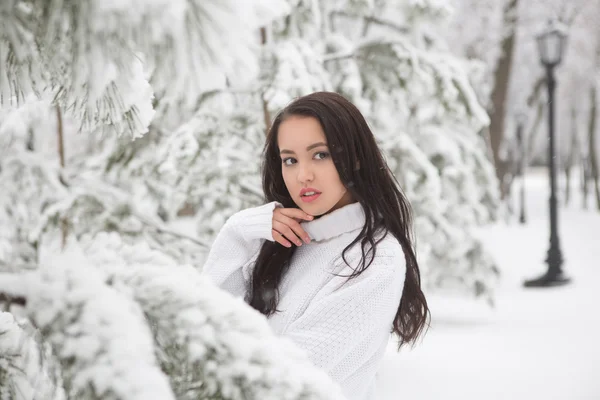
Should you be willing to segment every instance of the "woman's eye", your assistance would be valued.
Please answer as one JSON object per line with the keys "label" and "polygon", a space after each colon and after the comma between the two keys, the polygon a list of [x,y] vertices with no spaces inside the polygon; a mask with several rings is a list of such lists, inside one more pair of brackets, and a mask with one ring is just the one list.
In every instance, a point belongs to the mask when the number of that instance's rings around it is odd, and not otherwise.
{"label": "woman's eye", "polygon": [[283,164],[289,166],[294,164],[295,163],[295,159],[291,158],[286,158],[282,160]]}
{"label": "woman's eye", "polygon": [[321,160],[327,158],[329,155],[329,153],[325,152],[319,152],[315,154],[315,158],[318,160]]}

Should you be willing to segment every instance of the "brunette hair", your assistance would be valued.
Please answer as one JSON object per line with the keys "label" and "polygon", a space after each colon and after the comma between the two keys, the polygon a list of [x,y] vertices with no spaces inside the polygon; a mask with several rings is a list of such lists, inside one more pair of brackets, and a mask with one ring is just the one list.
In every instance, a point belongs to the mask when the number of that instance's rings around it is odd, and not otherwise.
{"label": "brunette hair", "polygon": [[[356,201],[360,202],[364,210],[366,221],[358,236],[343,250],[342,257],[346,263],[345,252],[360,242],[362,253],[360,265],[348,279],[358,276],[371,265],[378,242],[388,233],[392,234],[402,246],[406,262],[406,275],[401,299],[393,324],[393,331],[399,338],[399,347],[406,343],[413,343],[419,337],[428,321],[430,314],[426,299],[421,289],[420,272],[411,241],[411,209],[408,201],[402,193],[398,183],[389,168],[364,117],[354,105],[339,94],[330,92],[317,92],[296,99],[277,115],[269,131],[265,145],[262,172],[263,190],[267,202],[277,201],[287,208],[297,207],[286,188],[282,174],[281,160],[277,140],[278,130],[282,122],[291,116],[312,117],[319,122],[325,134],[332,159],[342,182]],[[296,246],[287,248],[275,242],[265,241],[259,253],[249,285],[248,302],[255,309],[267,316],[276,312],[279,298],[279,285],[290,264]]]}

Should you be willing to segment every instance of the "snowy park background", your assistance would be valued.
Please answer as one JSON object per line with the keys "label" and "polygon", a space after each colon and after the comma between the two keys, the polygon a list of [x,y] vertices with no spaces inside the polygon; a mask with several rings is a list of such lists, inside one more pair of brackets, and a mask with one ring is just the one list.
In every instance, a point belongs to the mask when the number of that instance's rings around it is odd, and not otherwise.
{"label": "snowy park background", "polygon": [[523,281],[539,275],[545,270],[544,259],[548,244],[548,228],[547,205],[549,189],[546,169],[535,169],[526,176],[528,223],[523,225],[514,220],[485,227],[481,233],[487,246],[502,266],[503,278],[496,296],[496,308],[489,309],[461,299],[442,297],[431,297],[432,323],[429,333],[420,346],[397,354],[392,347],[388,352],[380,382],[385,399],[409,398],[422,399],[596,399],[600,397],[600,385],[595,370],[600,360],[600,347],[597,342],[600,332],[600,315],[596,309],[600,299],[596,284],[600,278],[598,259],[599,253],[600,216],[596,210],[581,210],[581,198],[577,198],[571,206],[562,208],[560,221],[563,253],[566,259],[564,266],[573,283],[568,286],[552,289],[524,289]]}
{"label": "snowy park background", "polygon": [[[598,88],[600,69],[600,0],[132,0],[2,0],[0,10],[0,399],[125,399],[308,400],[341,398],[335,385],[290,342],[272,335],[263,317],[207,282],[199,273],[213,237],[232,213],[261,203],[260,154],[266,131],[276,112],[295,97],[319,90],[338,91],[356,104],[365,115],[414,209],[418,255],[424,287],[432,309],[431,328],[416,348],[396,351],[392,340],[379,378],[380,399],[599,399],[600,391],[596,369],[600,360],[598,294],[600,223]],[[526,290],[521,283],[544,272],[549,240],[547,126],[549,102],[535,39],[551,17],[568,37],[562,64],[555,70],[558,86],[555,99],[560,239],[569,286]],[[527,223],[518,223],[522,166],[525,170]]]}

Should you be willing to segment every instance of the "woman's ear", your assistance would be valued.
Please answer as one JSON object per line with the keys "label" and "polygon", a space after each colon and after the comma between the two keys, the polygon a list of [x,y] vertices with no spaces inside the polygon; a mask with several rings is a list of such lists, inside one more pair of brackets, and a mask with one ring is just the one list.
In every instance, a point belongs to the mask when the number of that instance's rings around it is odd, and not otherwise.
{"label": "woman's ear", "polygon": [[360,170],[360,162],[361,161],[357,160],[355,166],[355,170]]}

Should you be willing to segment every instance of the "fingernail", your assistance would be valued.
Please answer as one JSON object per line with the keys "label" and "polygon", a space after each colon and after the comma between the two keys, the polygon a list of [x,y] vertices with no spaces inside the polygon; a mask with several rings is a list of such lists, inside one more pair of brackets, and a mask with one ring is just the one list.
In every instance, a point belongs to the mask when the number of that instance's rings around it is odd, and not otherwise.
{"label": "fingernail", "polygon": [[308,243],[306,244],[310,243],[310,239],[308,236],[304,238],[305,243]]}
{"label": "fingernail", "polygon": [[297,247],[298,246],[301,246],[303,244],[301,243],[303,242],[300,241],[296,242]]}

